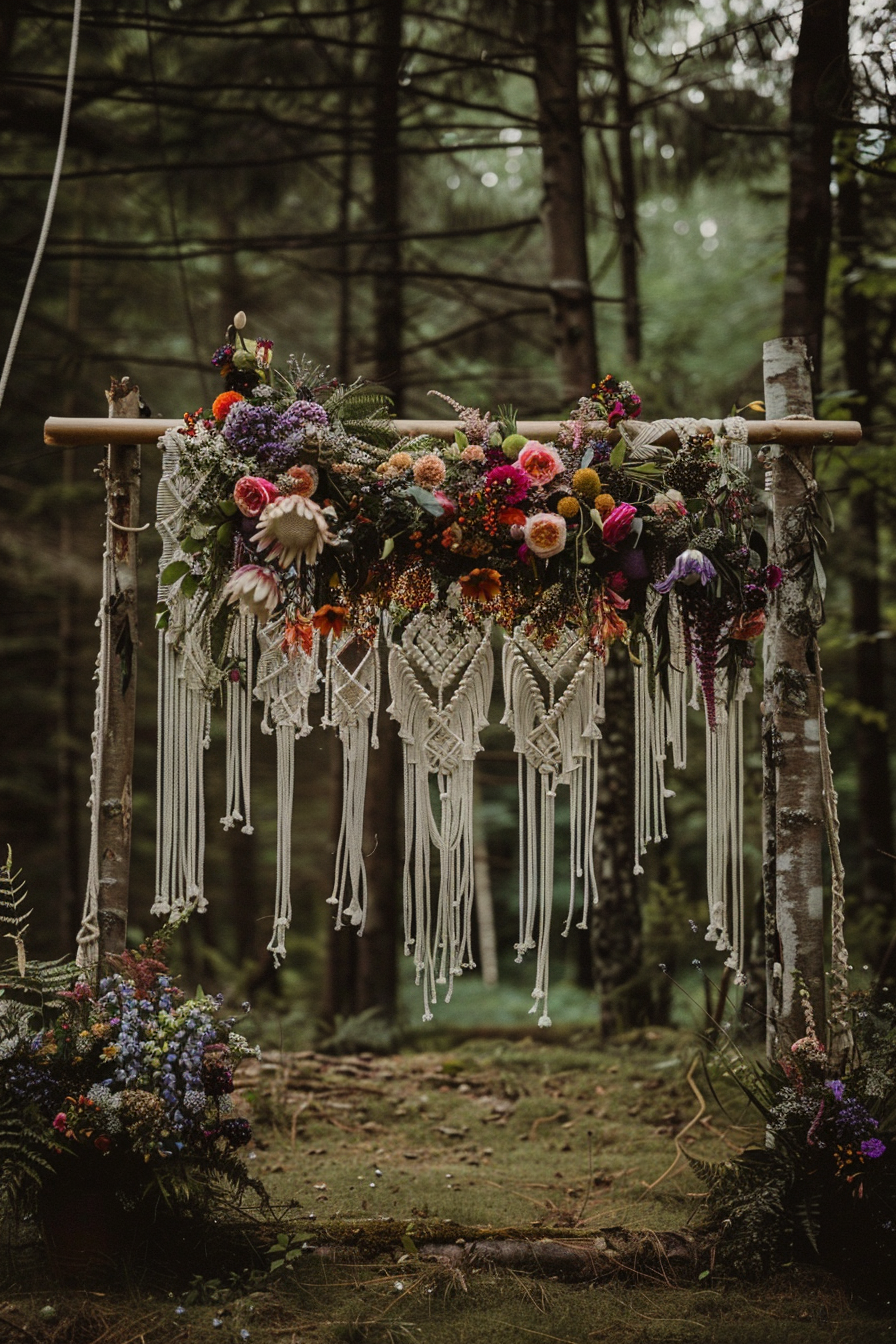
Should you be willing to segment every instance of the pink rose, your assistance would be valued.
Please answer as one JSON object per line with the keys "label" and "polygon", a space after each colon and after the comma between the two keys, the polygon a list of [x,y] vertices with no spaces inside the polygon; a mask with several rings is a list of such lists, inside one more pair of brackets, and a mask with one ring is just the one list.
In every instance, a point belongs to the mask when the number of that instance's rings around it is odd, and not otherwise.
{"label": "pink rose", "polygon": [[557,451],[552,445],[547,445],[534,441],[529,441],[521,450],[517,459],[517,465],[524,470],[536,485],[545,486],[566,468]]}
{"label": "pink rose", "polygon": [[557,554],[564,549],[566,538],[566,520],[560,515],[548,512],[531,515],[525,524],[524,534],[525,544],[532,553],[541,558],[547,558]]}
{"label": "pink rose", "polygon": [[67,1115],[61,1112],[57,1114],[52,1123],[54,1129],[61,1133],[65,1133],[67,1126]]}
{"label": "pink rose", "polygon": [[616,506],[607,516],[604,521],[602,534],[604,545],[614,547],[626,538],[631,530],[632,521],[637,512],[636,507],[627,503],[623,503]]}
{"label": "pink rose", "polygon": [[453,500],[442,491],[437,489],[432,492],[435,499],[442,507],[443,511],[442,519],[446,522],[453,518],[456,512],[456,506]]}
{"label": "pink rose", "polygon": [[279,492],[276,486],[264,478],[246,476],[239,479],[234,488],[234,500],[240,512],[247,517],[258,517],[266,506],[279,497]]}

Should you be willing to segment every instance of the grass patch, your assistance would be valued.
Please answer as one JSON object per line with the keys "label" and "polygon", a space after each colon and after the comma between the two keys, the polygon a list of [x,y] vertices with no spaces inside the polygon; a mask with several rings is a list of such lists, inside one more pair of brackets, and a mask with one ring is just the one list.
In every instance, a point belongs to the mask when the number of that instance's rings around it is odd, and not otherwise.
{"label": "grass patch", "polygon": [[[590,1032],[547,1038],[453,1040],[449,1049],[380,1057],[269,1053],[245,1069],[238,1102],[252,1116],[257,1141],[246,1155],[251,1171],[266,1181],[279,1208],[281,1222],[223,1228],[201,1246],[187,1228],[177,1245],[171,1238],[95,1292],[64,1291],[50,1284],[34,1230],[8,1247],[0,1310],[0,1341],[39,1344],[244,1344],[485,1344],[508,1341],[718,1344],[872,1344],[896,1338],[891,1317],[852,1299],[834,1277],[803,1266],[785,1266],[776,1278],[755,1288],[721,1280],[713,1272],[711,1250],[696,1231],[704,1194],[675,1148],[718,1158],[750,1138],[737,1117],[702,1108],[692,1037],[672,1031],[641,1031],[602,1049]],[[645,1247],[682,1228],[693,1251],[679,1260],[643,1253],[593,1281],[570,1282],[549,1273],[495,1267],[469,1256],[471,1240],[510,1237],[537,1248],[548,1242],[575,1247]],[[273,1273],[268,1266],[278,1257],[277,1235],[296,1253]],[[448,1249],[438,1262],[419,1254],[432,1241]]]}

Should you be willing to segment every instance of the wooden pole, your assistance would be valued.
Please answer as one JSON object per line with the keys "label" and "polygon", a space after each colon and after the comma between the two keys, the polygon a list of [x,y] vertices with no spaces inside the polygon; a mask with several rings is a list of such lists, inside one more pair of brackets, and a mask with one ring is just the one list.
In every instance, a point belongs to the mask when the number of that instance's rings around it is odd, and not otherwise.
{"label": "wooden pole", "polygon": [[[44,442],[55,446],[82,445],[112,441],[133,444],[155,444],[161,433],[184,426],[183,419],[124,419],[111,426],[107,419],[92,417],[48,417],[44,429]],[[748,442],[753,445],[780,443],[786,445],[830,445],[851,446],[861,441],[862,429],[860,422],[842,420],[825,421],[811,420],[805,421],[776,420],[748,422]],[[461,421],[444,420],[396,420],[389,423],[399,434],[408,436],[429,435],[448,440],[452,439],[456,430],[463,430]],[[519,421],[517,428],[525,437],[542,441],[554,440],[560,431],[561,421]],[[654,443],[671,447],[677,446],[678,438],[674,431],[663,429],[657,433]],[[617,442],[620,436],[616,429],[605,432],[607,441]]]}
{"label": "wooden pole", "polygon": [[[770,1055],[808,1033],[795,975],[805,982],[819,1035],[824,1037],[825,987],[822,853],[824,832],[820,736],[822,725],[819,684],[816,674],[816,636],[823,619],[822,597],[817,585],[809,521],[816,492],[812,445],[781,447],[765,456],[770,480],[769,560],[784,570],[784,579],[774,596],[764,640],[764,692],[762,726],[764,789],[764,886],[766,911],[768,1014],[767,1047]],[[780,338],[764,343],[765,404],[772,416],[812,416],[810,366],[803,338]]]}
{"label": "wooden pole", "polygon": [[[140,446],[112,441],[102,471],[106,483],[107,543],[112,568],[110,601],[101,618],[109,623],[107,647],[112,655],[107,674],[104,720],[100,726],[102,734],[102,764],[97,793],[99,804],[99,853],[100,873],[98,907],[100,969],[106,955],[120,953],[125,949],[129,900],[129,871],[132,825],[132,785],[135,731],[137,652],[137,533],[140,480]],[[113,380],[107,396],[112,421],[137,417],[140,407],[139,389],[131,386],[129,380]]]}

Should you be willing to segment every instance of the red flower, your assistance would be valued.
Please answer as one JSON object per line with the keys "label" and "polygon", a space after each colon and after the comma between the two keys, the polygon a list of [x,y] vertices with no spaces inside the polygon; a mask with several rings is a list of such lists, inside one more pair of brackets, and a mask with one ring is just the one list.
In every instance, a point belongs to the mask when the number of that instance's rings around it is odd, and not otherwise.
{"label": "red flower", "polygon": [[212,415],[217,422],[223,422],[232,406],[245,400],[244,396],[240,393],[235,391],[225,391],[215,398],[212,408]]}
{"label": "red flower", "polygon": [[636,507],[627,503],[623,503],[616,506],[607,516],[604,521],[602,534],[604,545],[614,547],[626,538],[631,530],[632,520],[637,512]]}
{"label": "red flower", "polygon": [[266,506],[279,497],[278,489],[274,484],[264,478],[245,476],[236,482],[233,496],[239,510],[247,517],[258,517]]}
{"label": "red flower", "polygon": [[763,609],[751,612],[744,612],[737,619],[730,630],[730,638],[748,641],[756,638],[763,633],[766,623],[766,615]]}
{"label": "red flower", "polygon": [[528,516],[522,510],[509,506],[501,509],[497,516],[497,521],[500,525],[524,527]]}

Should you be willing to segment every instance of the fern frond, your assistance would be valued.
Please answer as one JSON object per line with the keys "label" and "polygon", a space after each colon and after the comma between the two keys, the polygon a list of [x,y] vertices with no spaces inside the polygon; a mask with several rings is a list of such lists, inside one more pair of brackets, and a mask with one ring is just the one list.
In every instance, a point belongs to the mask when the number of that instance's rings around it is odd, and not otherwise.
{"label": "fern frond", "polygon": [[32,908],[24,912],[21,908],[27,900],[26,884],[21,880],[21,870],[13,871],[12,850],[8,844],[6,858],[0,869],[0,922],[13,926],[15,932],[7,936],[17,940],[22,940],[29,927],[26,922],[32,914]]}

